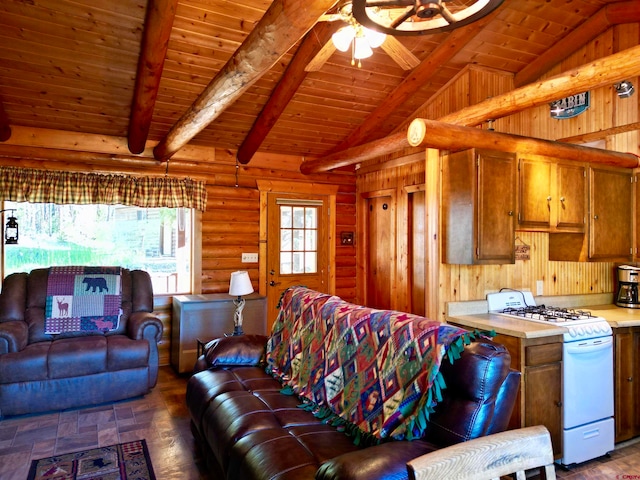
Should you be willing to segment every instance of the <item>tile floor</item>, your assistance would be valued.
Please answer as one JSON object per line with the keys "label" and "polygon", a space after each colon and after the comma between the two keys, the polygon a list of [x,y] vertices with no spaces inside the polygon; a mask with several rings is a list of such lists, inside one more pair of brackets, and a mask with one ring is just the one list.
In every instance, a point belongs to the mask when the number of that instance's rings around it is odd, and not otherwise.
{"label": "tile floor", "polygon": [[[109,405],[47,414],[13,417],[0,421],[0,480],[25,480],[32,459],[144,438],[147,442],[157,480],[219,480],[209,475],[190,431],[189,418],[184,401],[186,378],[177,376],[170,367],[161,367],[158,384],[150,394],[144,397]],[[591,480],[640,479],[640,441],[632,441],[618,447],[610,456],[584,463],[569,470],[556,467],[557,478],[573,480],[587,479]]]}

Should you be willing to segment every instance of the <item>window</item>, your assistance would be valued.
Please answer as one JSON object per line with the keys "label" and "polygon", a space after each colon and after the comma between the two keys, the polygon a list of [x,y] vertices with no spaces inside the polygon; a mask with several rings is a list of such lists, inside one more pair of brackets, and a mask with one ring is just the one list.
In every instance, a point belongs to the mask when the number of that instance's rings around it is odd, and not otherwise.
{"label": "window", "polygon": [[18,245],[4,245],[4,276],[16,272],[27,272],[35,268],[64,265],[120,266],[131,269],[143,269],[151,275],[155,294],[189,293],[191,289],[191,238],[192,210],[183,208],[147,208],[119,205],[63,205],[48,203],[20,203],[4,201],[4,209],[14,209],[19,226],[19,236]]}
{"label": "window", "polygon": [[288,206],[280,205],[280,274],[317,273],[317,266],[318,246],[317,242],[318,228],[318,208],[311,206]]}

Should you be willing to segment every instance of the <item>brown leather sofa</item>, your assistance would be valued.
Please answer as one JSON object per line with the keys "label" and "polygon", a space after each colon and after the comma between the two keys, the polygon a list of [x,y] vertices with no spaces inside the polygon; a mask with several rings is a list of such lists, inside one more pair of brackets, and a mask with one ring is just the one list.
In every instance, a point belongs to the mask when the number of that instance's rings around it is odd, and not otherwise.
{"label": "brown leather sofa", "polygon": [[156,384],[158,369],[158,344],[162,335],[162,322],[153,315],[153,293],[150,277],[146,271],[121,269],[122,314],[117,329],[107,333],[95,332],[78,332],[50,335],[44,334],[44,323],[47,283],[47,269],[36,269],[28,273],[14,273],[4,279],[0,296],[0,419],[4,416],[59,410],[120,400],[146,394]]}
{"label": "brown leather sofa", "polygon": [[266,337],[248,335],[216,339],[206,346],[205,354],[198,359],[194,374],[188,382],[186,396],[193,434],[202,447],[215,478],[242,479],[273,479],[367,480],[408,478],[407,461],[448,445],[506,430],[510,418],[520,380],[519,373],[510,369],[510,355],[503,346],[490,340],[482,339],[465,346],[462,356],[452,364],[444,360],[440,369],[448,387],[443,390],[443,398],[431,416],[425,437],[411,441],[392,441],[369,447],[357,447],[351,438],[299,407],[300,403],[296,397],[281,393],[282,385],[265,372],[264,357]]}

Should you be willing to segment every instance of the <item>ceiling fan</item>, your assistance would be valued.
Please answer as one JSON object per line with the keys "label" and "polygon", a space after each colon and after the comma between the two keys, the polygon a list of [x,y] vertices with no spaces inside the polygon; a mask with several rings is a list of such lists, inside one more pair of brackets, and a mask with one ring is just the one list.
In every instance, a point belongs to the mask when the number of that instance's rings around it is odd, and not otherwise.
{"label": "ceiling fan", "polygon": [[326,42],[319,52],[308,64],[304,70],[311,72],[318,71],[337,50],[346,51],[351,49],[353,66],[357,63],[361,66],[360,60],[371,56],[373,48],[381,47],[403,70],[411,70],[420,64],[420,60],[398,40],[392,36],[365,27],[356,21],[352,13],[352,4],[350,0],[339,5],[335,13],[326,14],[320,17],[319,21],[340,21],[347,24],[335,33],[330,41]]}

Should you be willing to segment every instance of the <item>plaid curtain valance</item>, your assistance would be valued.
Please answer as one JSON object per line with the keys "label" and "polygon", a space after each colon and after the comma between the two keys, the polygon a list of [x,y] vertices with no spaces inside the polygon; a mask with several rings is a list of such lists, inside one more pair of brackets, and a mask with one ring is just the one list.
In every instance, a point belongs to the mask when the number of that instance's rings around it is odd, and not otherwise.
{"label": "plaid curtain valance", "polygon": [[167,177],[138,177],[123,175],[50,171],[12,167],[0,167],[0,198],[7,201],[41,203],[72,204],[118,204],[152,208],[157,207],[190,208],[205,211],[207,197],[205,183],[187,178],[180,179]]}

